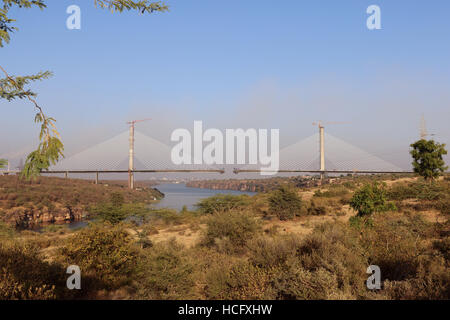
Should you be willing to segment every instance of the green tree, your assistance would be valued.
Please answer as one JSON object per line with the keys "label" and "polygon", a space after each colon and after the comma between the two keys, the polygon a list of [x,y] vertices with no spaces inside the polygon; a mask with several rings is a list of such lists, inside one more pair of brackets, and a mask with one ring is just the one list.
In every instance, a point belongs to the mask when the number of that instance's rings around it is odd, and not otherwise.
{"label": "green tree", "polygon": [[426,180],[431,181],[435,179],[449,167],[445,167],[445,162],[442,156],[447,154],[447,150],[445,148],[445,144],[438,143],[433,140],[428,140],[422,139],[410,145],[412,149],[413,148],[410,152],[413,158],[412,164],[415,172],[421,176]]}
{"label": "green tree", "polygon": [[273,192],[269,199],[269,206],[270,212],[277,215],[280,220],[286,220],[294,218],[296,213],[301,209],[302,203],[301,199],[295,190],[287,187],[283,186]]}
{"label": "green tree", "polygon": [[7,164],[7,160],[3,159],[0,159],[0,168],[4,168]]}
{"label": "green tree", "polygon": [[[8,101],[19,99],[27,99],[33,104],[36,110],[35,122],[40,124],[41,128],[39,136],[39,144],[36,150],[29,154],[27,158],[21,175],[29,179],[30,178],[39,175],[41,171],[47,169],[50,165],[54,164],[64,156],[63,152],[64,148],[60,135],[56,127],[56,120],[46,115],[36,99],[37,94],[26,87],[32,82],[44,80],[52,76],[51,71],[42,71],[34,75],[20,76],[9,75],[2,65],[0,65],[0,71],[4,73],[5,78],[0,78],[0,99],[5,99]],[[45,0],[3,0],[3,6],[0,6],[0,48],[10,42],[10,38],[12,33],[19,29],[13,24],[17,21],[10,17],[10,10],[15,7],[22,8],[38,8],[42,10],[46,8]],[[147,0],[94,0],[94,5],[102,9],[107,9],[113,12],[120,12],[133,10],[143,13],[152,13],[156,11],[167,11],[168,7],[163,3],[159,1],[154,2]]]}
{"label": "green tree", "polygon": [[374,182],[364,185],[362,188],[355,192],[351,200],[350,201],[350,205],[354,210],[358,211],[358,215],[361,216],[369,215],[375,212],[383,212],[387,211],[396,210],[395,204],[387,201],[387,192],[385,183]]}

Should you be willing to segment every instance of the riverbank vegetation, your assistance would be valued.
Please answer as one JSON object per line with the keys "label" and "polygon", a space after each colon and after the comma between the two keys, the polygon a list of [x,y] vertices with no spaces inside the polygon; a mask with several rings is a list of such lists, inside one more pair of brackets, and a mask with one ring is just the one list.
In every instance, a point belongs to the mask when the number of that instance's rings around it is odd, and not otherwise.
{"label": "riverbank vegetation", "polygon": [[[79,230],[71,230],[63,226],[47,227],[39,233],[32,231],[21,231],[5,224],[0,224],[0,299],[285,299],[450,299],[450,268],[449,261],[450,237],[449,211],[450,179],[444,178],[432,183],[415,178],[385,179],[383,184],[378,184],[382,177],[344,178],[337,183],[311,189],[287,188],[251,196],[217,196],[201,201],[197,210],[144,209],[134,216],[140,219],[115,219],[101,218],[91,221],[87,227]],[[79,265],[82,275],[82,290],[68,290],[66,286],[66,268],[70,265]],[[369,276],[366,272],[368,265],[379,265],[381,272],[382,290],[368,290],[365,283]],[[99,217],[107,214],[110,205],[127,213],[127,194],[110,196],[102,200],[106,207]]]}

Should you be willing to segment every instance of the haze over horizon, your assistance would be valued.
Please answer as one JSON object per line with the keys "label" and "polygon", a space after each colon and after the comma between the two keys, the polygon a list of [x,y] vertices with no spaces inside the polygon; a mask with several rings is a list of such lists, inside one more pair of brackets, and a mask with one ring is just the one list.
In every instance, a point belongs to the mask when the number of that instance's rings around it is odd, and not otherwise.
{"label": "haze over horizon", "polygon": [[[423,2],[393,1],[284,1],[277,6],[271,1],[236,1],[218,2],[167,0],[171,12],[142,15],[133,13],[113,14],[94,8],[93,1],[50,0],[46,10],[16,10],[15,16],[19,30],[13,34],[11,43],[0,49],[0,61],[11,75],[23,75],[45,70],[54,71],[54,77],[31,86],[47,114],[57,119],[68,156],[95,145],[127,130],[126,120],[152,117],[152,121],[138,125],[138,130],[155,139],[170,145],[170,134],[176,127],[192,130],[194,120],[202,120],[207,128],[247,128],[280,129],[281,149],[317,133],[312,121],[344,121],[349,123],[326,126],[327,132],[402,168],[410,168],[409,144],[419,138],[420,117],[424,113],[428,130],[437,141],[449,144],[450,92],[450,45],[448,41],[450,3],[446,1]],[[34,107],[26,100],[9,103],[1,99],[0,137],[0,155],[31,149],[37,145],[37,126],[33,123]],[[379,5],[382,13],[382,30],[369,31],[366,27],[366,8],[373,3]],[[78,4],[82,11],[82,30],[68,30],[65,25],[67,6]]]}

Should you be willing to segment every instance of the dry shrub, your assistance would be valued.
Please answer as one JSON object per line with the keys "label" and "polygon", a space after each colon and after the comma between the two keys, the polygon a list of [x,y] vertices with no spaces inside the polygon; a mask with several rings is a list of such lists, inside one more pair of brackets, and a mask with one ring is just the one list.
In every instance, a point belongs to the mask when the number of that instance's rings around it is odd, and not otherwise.
{"label": "dry shrub", "polygon": [[399,205],[404,207],[409,205],[402,204],[400,201],[410,199],[415,199],[419,201],[411,206],[417,211],[433,209],[433,208],[438,210],[444,214],[450,214],[450,184],[448,178],[441,181],[436,181],[429,183],[419,179],[417,182],[405,183],[398,183],[393,185],[388,192],[388,196],[391,200],[395,200]]}
{"label": "dry shrub", "polygon": [[207,221],[207,227],[203,235],[202,244],[211,247],[216,247],[220,251],[232,253],[235,252],[241,252],[245,246],[248,240],[252,239],[261,229],[260,223],[254,215],[248,212],[234,211],[230,211],[228,212],[222,212],[213,214]]}
{"label": "dry shrub", "polygon": [[357,236],[343,224],[327,224],[315,230],[314,234],[303,240],[295,236],[263,237],[255,238],[248,243],[248,250],[249,259],[225,268],[218,268],[211,272],[207,280],[208,297],[224,299],[321,299],[352,298],[364,296],[366,292],[364,282],[367,277],[366,272],[367,264],[357,243]]}
{"label": "dry shrub", "polygon": [[306,238],[303,243],[297,254],[302,267],[307,270],[314,272],[320,269],[323,269],[336,276],[337,284],[333,292],[355,297],[365,293],[365,289],[364,282],[367,277],[365,273],[368,265],[359,242],[357,233],[343,223],[326,223],[316,228],[311,235]]}
{"label": "dry shrub", "polygon": [[445,225],[434,225],[427,222],[418,214],[411,215],[391,214],[379,214],[374,216],[373,223],[361,228],[361,241],[370,264],[374,264],[380,267],[384,289],[382,293],[391,299],[449,299],[450,277],[448,257],[448,242],[446,238],[440,240],[430,241],[435,237],[439,236],[446,227]]}
{"label": "dry shrub", "polygon": [[313,197],[310,201],[310,203],[307,209],[307,214],[310,215],[324,215],[329,214],[341,209],[342,208],[342,204],[341,203],[338,199],[334,198],[318,197]]}
{"label": "dry shrub", "polygon": [[188,253],[183,246],[172,240],[165,243],[159,243],[146,250],[138,262],[137,280],[135,284],[137,288],[137,297],[141,299],[185,299],[194,298],[193,290],[194,286],[193,274],[194,268]]}
{"label": "dry shrub", "polygon": [[296,236],[288,236],[276,239],[264,238],[255,239],[250,245],[250,261],[254,268],[261,270],[270,270],[272,281],[267,283],[268,287],[265,290],[266,295],[270,293],[272,299],[326,299],[331,297],[338,286],[337,277],[331,272],[321,267],[316,268],[315,266],[308,270],[303,266],[301,251],[305,249],[306,243]]}
{"label": "dry shrub", "polygon": [[263,237],[259,237],[252,240],[248,245],[249,251],[249,261],[255,266],[263,268],[272,268],[286,265],[288,259],[294,257],[301,246],[302,242],[299,236],[289,235],[288,236],[275,238]]}
{"label": "dry shrub", "polygon": [[424,253],[425,249],[421,241],[424,235],[424,227],[428,225],[421,219],[416,216],[409,218],[399,214],[380,214],[375,218],[370,226],[363,227],[361,242],[365,249],[370,264],[378,265],[382,271],[382,280],[400,281],[412,277],[416,274],[419,263],[417,257]]}
{"label": "dry shrub", "polygon": [[275,296],[270,284],[277,270],[272,269],[265,269],[257,267],[244,261],[225,267],[216,265],[207,272],[205,294],[208,299],[246,300],[274,299]]}
{"label": "dry shrub", "polygon": [[276,299],[314,300],[333,299],[337,288],[338,288],[338,283],[336,275],[325,269],[319,268],[312,272],[298,266],[293,267],[288,271],[283,273],[281,277],[280,276],[276,278],[274,287],[277,293]]}
{"label": "dry shrub", "polygon": [[435,208],[439,210],[442,214],[449,215],[450,215],[450,194],[446,194],[446,196],[442,197],[437,200],[435,204]]}
{"label": "dry shrub", "polygon": [[246,195],[217,194],[199,201],[196,206],[201,214],[212,214],[218,212],[222,212],[226,211],[244,209],[250,206],[251,202],[250,196]]}
{"label": "dry shrub", "polygon": [[339,203],[343,205],[349,203],[352,196],[348,186],[343,184],[336,184],[334,185],[330,185],[327,190],[323,191],[320,188],[319,190],[315,192],[314,197],[317,198],[332,198],[339,202]]}
{"label": "dry shrub", "polygon": [[138,256],[138,253],[132,238],[122,225],[117,225],[113,226],[108,224],[101,225],[97,224],[88,227],[75,234],[66,245],[59,250],[59,260],[65,265],[78,265],[83,275],[82,284],[87,291],[93,290],[104,289],[112,290],[130,283],[135,272],[135,268]]}
{"label": "dry shrub", "polygon": [[403,281],[390,281],[388,280],[384,282],[384,289],[385,293],[389,299],[402,300],[428,300],[432,299],[439,300],[445,299],[446,300],[450,299],[450,275],[448,266],[445,261],[436,259],[425,259],[427,260],[421,263],[414,277]]}
{"label": "dry shrub", "polygon": [[302,207],[302,201],[298,194],[297,190],[293,188],[286,186],[281,186],[276,190],[272,192],[268,200],[269,204],[269,212],[277,216],[281,220],[286,220],[293,219],[297,215],[298,215]]}
{"label": "dry shrub", "polygon": [[30,299],[37,300],[64,298],[67,292],[65,283],[65,269],[56,263],[45,262],[37,247],[29,244],[5,242],[0,243],[0,300]]}

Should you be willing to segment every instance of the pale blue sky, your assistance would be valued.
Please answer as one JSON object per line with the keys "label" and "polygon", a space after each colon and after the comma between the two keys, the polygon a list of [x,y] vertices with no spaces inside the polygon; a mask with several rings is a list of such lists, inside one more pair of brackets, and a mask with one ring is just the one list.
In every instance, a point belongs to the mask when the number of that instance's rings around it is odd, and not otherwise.
{"label": "pale blue sky", "polygon": [[[448,122],[450,115],[450,2],[446,0],[419,1],[345,0],[314,1],[286,0],[229,0],[225,1],[171,0],[166,2],[171,8],[170,12],[151,15],[141,15],[134,13],[114,14],[94,8],[93,0],[47,0],[47,10],[14,10],[19,31],[13,35],[11,43],[0,50],[0,64],[12,74],[27,74],[43,70],[52,70],[56,76],[31,87],[39,93],[38,100],[48,113],[57,119],[69,154],[126,130],[125,120],[152,117],[155,121],[141,126],[140,131],[166,142],[172,130],[178,127],[192,128],[193,120],[203,120],[206,127],[233,128],[237,127],[280,128],[282,147],[317,132],[311,124],[314,120],[347,121],[351,124],[331,126],[325,130],[338,137],[403,166],[409,162],[407,147],[418,135],[420,115],[425,113],[429,131],[437,134],[436,139],[447,143],[450,136]],[[0,100],[0,154],[20,149],[36,143],[32,106],[24,101],[9,104]],[[66,9],[71,4],[80,5],[82,12],[82,31],[67,30],[65,24],[67,18]],[[382,30],[369,31],[366,27],[366,8],[372,4],[380,5],[382,15]]]}

